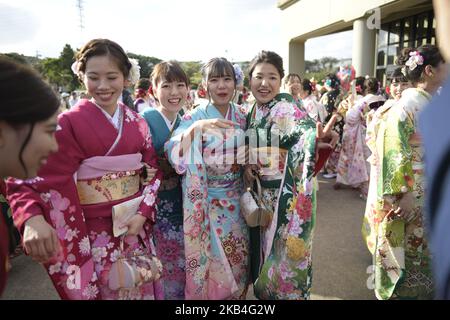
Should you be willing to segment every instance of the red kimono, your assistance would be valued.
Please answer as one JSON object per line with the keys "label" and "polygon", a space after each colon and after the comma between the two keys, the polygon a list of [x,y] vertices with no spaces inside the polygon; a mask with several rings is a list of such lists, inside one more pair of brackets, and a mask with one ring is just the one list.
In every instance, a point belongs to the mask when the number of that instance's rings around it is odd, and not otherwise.
{"label": "red kimono", "polygon": [[[8,199],[13,212],[14,223],[23,234],[24,223],[31,217],[41,214],[55,228],[63,251],[45,266],[58,292],[62,299],[153,299],[161,297],[161,284],[157,281],[148,283],[132,290],[111,290],[108,286],[108,276],[111,265],[122,254],[136,254],[144,249],[136,237],[126,236],[124,251],[120,250],[120,238],[112,236],[112,206],[145,194],[137,212],[148,218],[141,235],[148,249],[154,250],[151,235],[151,226],[154,222],[156,197],[162,175],[159,169],[149,185],[144,187],[138,182],[143,161],[156,169],[157,159],[147,124],[143,118],[123,104],[119,104],[119,128],[117,129],[100,108],[88,100],[81,100],[75,107],[59,116],[56,137],[59,147],[58,152],[51,155],[47,163],[39,172],[36,178],[24,181],[10,178],[7,185]],[[135,161],[128,161],[130,157]]]}
{"label": "red kimono", "polygon": [[[7,273],[7,266],[9,255],[9,245],[8,232],[7,227],[2,214],[0,213],[0,297],[6,285]],[[0,179],[0,194],[5,196],[6,192],[4,182]]]}

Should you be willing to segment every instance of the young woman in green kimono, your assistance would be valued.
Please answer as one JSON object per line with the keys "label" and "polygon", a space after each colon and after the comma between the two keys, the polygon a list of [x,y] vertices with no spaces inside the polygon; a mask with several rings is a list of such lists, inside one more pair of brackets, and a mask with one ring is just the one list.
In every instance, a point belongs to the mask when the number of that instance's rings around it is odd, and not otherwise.
{"label": "young woman in green kimono", "polygon": [[437,47],[430,45],[425,45],[415,50],[406,49],[397,62],[403,66],[402,71],[415,87],[404,90],[401,99],[389,110],[384,120],[379,125],[376,141],[376,152],[379,156],[378,171],[377,197],[375,205],[375,219],[379,222],[376,232],[376,241],[374,251],[375,293],[378,299],[433,299],[433,282],[431,270],[431,258],[427,237],[424,231],[423,200],[424,192],[422,143],[417,129],[419,112],[429,103],[433,94],[444,80],[447,73],[447,67]]}
{"label": "young woman in green kimono", "polygon": [[[316,145],[316,124],[305,112],[299,109],[294,100],[289,94],[279,94],[282,79],[284,75],[282,59],[278,54],[268,51],[262,51],[251,61],[249,74],[251,90],[256,100],[247,118],[250,152],[250,163],[245,170],[245,180],[250,184],[258,174],[262,187],[263,202],[273,213],[272,219],[268,226],[251,228],[251,265],[255,296],[260,299],[308,299],[310,295],[312,270],[311,249],[316,207],[315,200],[315,188],[312,180],[315,167]],[[252,164],[253,156],[257,156],[257,164]]]}

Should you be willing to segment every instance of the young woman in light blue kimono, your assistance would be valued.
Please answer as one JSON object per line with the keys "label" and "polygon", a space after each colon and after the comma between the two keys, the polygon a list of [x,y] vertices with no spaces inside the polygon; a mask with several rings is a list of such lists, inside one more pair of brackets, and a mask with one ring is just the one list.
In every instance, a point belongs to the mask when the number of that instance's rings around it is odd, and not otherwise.
{"label": "young woman in light blue kimono", "polygon": [[154,94],[157,100],[157,108],[147,109],[142,114],[150,128],[154,146],[157,152],[159,165],[164,174],[158,194],[157,214],[154,229],[155,242],[157,253],[163,265],[163,273],[162,277],[164,288],[164,298],[168,300],[179,300],[184,299],[185,279],[185,267],[183,221],[181,178],[168,162],[164,149],[164,145],[169,139],[175,129],[179,126],[181,118],[178,114],[186,100],[188,92],[188,78],[178,63],[172,61],[168,62],[162,62],[156,65],[151,75]]}
{"label": "young woman in light blue kimono", "polygon": [[202,105],[186,114],[166,147],[170,161],[178,173],[183,174],[183,197],[186,269],[186,299],[245,299],[248,284],[249,264],[249,235],[247,226],[240,212],[239,198],[242,193],[242,167],[236,159],[237,149],[244,144],[244,131],[246,124],[246,115],[243,109],[231,102],[236,88],[235,72],[232,65],[225,58],[213,58],[203,68],[203,81],[211,101],[206,105]]}

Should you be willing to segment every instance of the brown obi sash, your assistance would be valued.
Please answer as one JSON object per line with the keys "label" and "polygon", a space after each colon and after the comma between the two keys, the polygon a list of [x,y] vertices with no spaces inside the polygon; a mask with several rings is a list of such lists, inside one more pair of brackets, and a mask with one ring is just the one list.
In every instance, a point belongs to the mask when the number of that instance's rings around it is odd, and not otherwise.
{"label": "brown obi sash", "polygon": [[261,147],[252,149],[253,157],[256,157],[257,163],[261,166],[262,180],[277,180],[282,179],[288,150],[276,147]]}
{"label": "brown obi sash", "polygon": [[81,205],[89,205],[120,200],[131,196],[135,194],[139,191],[140,181],[139,171],[135,170],[131,171],[109,173],[98,178],[77,181],[77,190]]}

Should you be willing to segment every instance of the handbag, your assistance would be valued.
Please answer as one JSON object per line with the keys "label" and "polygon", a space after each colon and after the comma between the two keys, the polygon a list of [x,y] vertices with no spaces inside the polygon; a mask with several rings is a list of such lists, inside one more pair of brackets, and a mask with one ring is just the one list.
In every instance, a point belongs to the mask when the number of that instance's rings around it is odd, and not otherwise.
{"label": "handbag", "polygon": [[258,227],[256,226],[267,227],[270,223],[272,219],[273,212],[266,207],[262,200],[261,184],[258,176],[256,179],[257,192],[255,192],[251,187],[247,187],[245,193],[241,196],[240,201],[241,211],[248,226],[251,227]]}
{"label": "handbag", "polygon": [[108,281],[108,287],[113,291],[121,289],[130,289],[138,287],[146,283],[157,280],[161,277],[162,269],[162,263],[151,251],[145,244],[141,237],[137,236],[145,251],[140,254],[134,254],[130,256],[125,256],[123,248],[124,246],[123,241],[124,243],[123,237],[121,237],[120,244],[120,249],[123,255],[113,263],[109,272]]}

